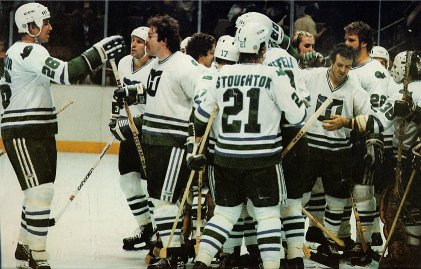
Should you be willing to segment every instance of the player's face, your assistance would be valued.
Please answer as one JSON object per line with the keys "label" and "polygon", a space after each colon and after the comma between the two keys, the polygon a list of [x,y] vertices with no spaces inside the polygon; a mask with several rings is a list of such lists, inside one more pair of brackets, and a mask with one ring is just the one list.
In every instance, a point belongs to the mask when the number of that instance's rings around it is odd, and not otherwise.
{"label": "player's face", "polygon": [[337,54],[335,62],[332,65],[330,71],[330,77],[331,79],[336,81],[337,82],[342,82],[345,78],[349,71],[352,65],[353,61],[352,59],[348,59],[341,56],[342,55]]}
{"label": "player's face", "polygon": [[385,66],[386,70],[387,68],[388,70],[387,63],[386,59],[376,57],[372,58],[380,62],[384,68]]}
{"label": "player's face", "polygon": [[310,52],[314,50],[315,42],[314,37],[303,36],[299,45],[299,47],[300,55],[304,55],[305,53]]}
{"label": "player's face", "polygon": [[359,52],[361,49],[361,45],[359,41],[359,37],[355,34],[354,34],[349,33],[345,34],[345,42],[344,42],[346,46],[351,47],[355,50],[353,51]]}
{"label": "player's face", "polygon": [[145,41],[142,39],[136,36],[132,36],[131,41],[131,56],[135,58],[136,59],[140,59],[144,57],[145,53]]}
{"label": "player's face", "polygon": [[214,57],[215,47],[215,43],[210,50],[209,49],[206,56],[201,56],[201,60],[204,66],[208,67],[209,68],[211,67]]}
{"label": "player's face", "polygon": [[46,43],[48,42],[50,37],[50,33],[52,30],[53,29],[50,23],[49,19],[44,19],[43,21],[43,25],[38,36],[39,43]]}
{"label": "player's face", "polygon": [[151,26],[148,32],[148,36],[146,40],[146,43],[147,53],[153,56],[159,56],[156,54],[158,54],[160,50],[163,45],[163,41],[158,41],[158,33],[156,33],[156,28]]}

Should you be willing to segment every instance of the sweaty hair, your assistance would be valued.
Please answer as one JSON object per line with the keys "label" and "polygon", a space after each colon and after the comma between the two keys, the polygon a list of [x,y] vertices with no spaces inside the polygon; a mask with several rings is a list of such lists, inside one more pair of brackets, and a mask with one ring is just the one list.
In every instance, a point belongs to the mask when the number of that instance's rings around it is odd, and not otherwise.
{"label": "sweaty hair", "polygon": [[193,34],[186,47],[186,54],[190,55],[193,58],[197,61],[198,60],[200,56],[207,56],[209,49],[210,51],[215,43],[216,45],[216,41],[214,37],[208,34],[204,33],[197,33]]}
{"label": "sweaty hair", "polygon": [[372,28],[367,24],[361,21],[356,21],[347,25],[344,29],[345,30],[345,34],[353,34],[357,35],[359,39],[359,43],[365,42],[367,45],[367,51],[370,52],[372,48],[374,43],[374,39],[373,36],[374,32]]}
{"label": "sweaty hair", "polygon": [[338,55],[338,54],[344,58],[348,59],[352,59],[353,61],[354,62],[356,58],[356,52],[352,49],[354,48],[346,46],[344,43],[340,43],[336,45],[331,52],[330,56],[330,60],[331,64],[334,64],[336,60],[336,55]]}
{"label": "sweaty hair", "polygon": [[299,50],[299,45],[301,42],[303,37],[310,37],[314,39],[314,35],[308,32],[304,31],[296,31],[292,39],[292,46],[298,50]]}
{"label": "sweaty hair", "polygon": [[167,43],[167,48],[173,53],[179,50],[180,46],[180,42],[179,25],[178,21],[171,17],[167,15],[161,16],[156,16],[149,19],[147,23],[147,27],[155,27],[158,35],[158,41],[163,41]]}

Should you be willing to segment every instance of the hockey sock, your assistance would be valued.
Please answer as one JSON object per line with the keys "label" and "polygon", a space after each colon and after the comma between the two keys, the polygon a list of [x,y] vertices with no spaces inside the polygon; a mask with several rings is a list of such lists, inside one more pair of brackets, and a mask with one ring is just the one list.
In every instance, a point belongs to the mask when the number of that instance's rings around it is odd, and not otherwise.
{"label": "hockey sock", "polygon": [[210,265],[213,258],[221,248],[225,242],[233,228],[234,224],[236,223],[239,218],[241,213],[242,205],[240,205],[233,207],[223,207],[217,205],[215,208],[214,215],[207,224],[203,232],[196,261],[200,261],[204,263],[208,266]]}
{"label": "hockey sock", "polygon": [[248,213],[246,205],[243,205],[242,212],[242,216],[244,220],[244,242],[246,246],[257,245],[257,230],[256,232],[257,227],[257,223],[255,219]]}
{"label": "hockey sock", "polygon": [[[311,192],[311,196],[306,206],[306,209],[317,221],[322,222],[324,217],[326,202],[324,190],[321,178],[317,178],[316,182]],[[314,222],[310,222],[309,225],[310,227],[315,226]]]}
{"label": "hockey sock", "polygon": [[374,216],[373,226],[372,229],[373,233],[381,233],[380,222],[380,218],[379,211],[380,209],[378,205],[376,205],[376,214]]}
{"label": "hockey sock", "polygon": [[274,268],[278,269],[280,267],[281,251],[281,231],[280,210],[280,206],[275,206],[271,207],[254,207],[254,211],[255,217],[257,221],[257,239],[259,247],[260,254],[263,264],[263,268],[269,269]]}
{"label": "hockey sock", "polygon": [[148,203],[148,199],[143,190],[140,177],[140,173],[136,172],[132,172],[120,176],[120,185],[121,189],[125,195],[127,201],[132,213],[136,220],[139,226],[145,225],[151,222],[151,217],[149,212]]}
{"label": "hockey sock", "polygon": [[285,232],[287,244],[287,259],[293,259],[298,257],[302,258],[304,256],[303,249],[304,240],[305,224],[305,220],[301,212],[301,199],[288,199],[287,207],[282,209],[282,222]]}
{"label": "hockey sock", "polygon": [[240,247],[242,244],[242,242],[244,234],[244,220],[240,217],[235,225],[234,225],[232,230],[227,239],[223,245],[223,252],[227,254],[231,254],[234,253],[235,247]]}
{"label": "hockey sock", "polygon": [[[356,203],[358,212],[359,212],[362,228],[365,241],[369,243],[371,242],[372,228],[374,220],[374,216],[376,215],[376,207],[375,198],[373,197],[372,199],[365,201]],[[361,239],[357,233],[356,241],[361,243]]]}
{"label": "hockey sock", "polygon": [[18,241],[22,244],[24,245],[28,245],[28,232],[27,228],[26,211],[25,213],[26,209],[27,199],[25,198],[23,203],[21,217],[21,225],[19,233],[19,237]]}
{"label": "hockey sock", "polygon": [[330,230],[334,235],[338,235],[345,207],[347,203],[347,199],[343,198],[339,198],[333,197],[329,195],[326,195],[326,202],[327,202],[324,220],[324,224],[326,228]]}
{"label": "hockey sock", "polygon": [[53,183],[49,183],[36,186],[28,189],[24,191],[25,199],[27,203],[25,210],[26,220],[26,228],[28,232],[28,237],[27,235],[29,249],[35,252],[34,257],[35,260],[47,260],[47,254],[45,253],[49,226],[49,220],[52,200],[54,191],[53,187]]}
{"label": "hockey sock", "polygon": [[[172,228],[173,224],[175,221],[178,210],[178,205],[158,200],[153,198],[153,202],[155,206],[154,214],[154,218],[163,246],[167,246]],[[181,245],[182,216],[180,216],[171,241],[169,247],[180,247]]]}
{"label": "hockey sock", "polygon": [[[193,238],[197,238],[197,223],[199,200],[198,202],[199,195],[197,186],[194,186],[192,191],[193,195],[191,214],[193,232],[192,230]],[[204,227],[206,224],[206,209],[207,209],[205,205],[206,201],[206,195],[208,191],[208,189],[204,188],[202,188],[201,201],[201,229],[200,229],[202,233]]]}
{"label": "hockey sock", "polygon": [[347,199],[346,204],[346,205],[344,208],[344,213],[342,218],[339,233],[338,235],[340,239],[341,238],[351,237],[351,223],[350,221],[352,212],[352,208],[351,199]]}

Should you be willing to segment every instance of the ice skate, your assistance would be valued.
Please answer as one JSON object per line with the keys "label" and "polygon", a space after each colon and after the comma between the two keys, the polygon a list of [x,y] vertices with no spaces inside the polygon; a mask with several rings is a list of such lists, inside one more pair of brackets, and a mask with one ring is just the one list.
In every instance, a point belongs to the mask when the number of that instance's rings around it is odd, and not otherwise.
{"label": "ice skate", "polygon": [[15,252],[16,266],[17,269],[26,269],[30,268],[29,265],[30,254],[29,249],[27,245],[24,245],[18,242]]}
{"label": "ice skate", "polygon": [[134,251],[139,250],[148,249],[151,244],[151,240],[155,232],[153,229],[151,222],[149,224],[142,226],[137,229],[136,230],[136,235],[132,237],[130,237],[123,239],[123,246],[122,248],[127,251]]}

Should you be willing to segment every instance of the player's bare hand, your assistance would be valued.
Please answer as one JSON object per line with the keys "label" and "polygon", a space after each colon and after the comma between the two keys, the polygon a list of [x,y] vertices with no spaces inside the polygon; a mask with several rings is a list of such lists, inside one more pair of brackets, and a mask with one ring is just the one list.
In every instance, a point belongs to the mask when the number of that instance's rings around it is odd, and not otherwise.
{"label": "player's bare hand", "polygon": [[333,115],[330,120],[324,120],[322,126],[325,129],[329,131],[334,131],[346,126],[349,122],[349,119],[346,118],[339,115]]}

